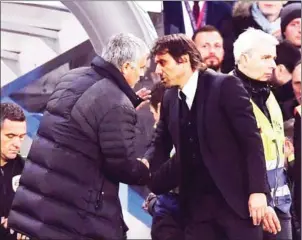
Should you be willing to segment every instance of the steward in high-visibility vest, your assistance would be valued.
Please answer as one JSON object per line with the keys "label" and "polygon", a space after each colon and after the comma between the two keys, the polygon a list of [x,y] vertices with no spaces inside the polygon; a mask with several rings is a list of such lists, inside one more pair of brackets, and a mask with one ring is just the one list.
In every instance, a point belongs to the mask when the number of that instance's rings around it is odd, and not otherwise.
{"label": "steward in high-visibility vest", "polygon": [[258,81],[250,78],[241,72],[237,68],[230,74],[232,74],[242,80],[244,86],[251,98],[250,98],[253,108],[254,113],[263,143],[266,165],[268,182],[271,190],[271,196],[268,196],[268,204],[276,210],[277,209],[283,213],[290,216],[290,209],[292,201],[290,191],[288,184],[287,175],[284,164],[285,164],[284,144],[285,144],[284,126],[282,113],[280,107],[269,86],[266,82]]}
{"label": "steward in high-visibility vest", "polygon": [[253,109],[262,140],[263,144],[266,163],[267,175],[271,191],[271,199],[269,204],[280,210],[285,213],[289,212],[291,204],[291,199],[290,190],[287,181],[287,176],[284,168],[285,160],[284,150],[285,138],[284,133],[282,112],[281,111],[277,101],[271,91],[266,102],[266,104],[271,119],[271,123],[269,120],[254,102],[255,101],[251,100],[253,107]]}

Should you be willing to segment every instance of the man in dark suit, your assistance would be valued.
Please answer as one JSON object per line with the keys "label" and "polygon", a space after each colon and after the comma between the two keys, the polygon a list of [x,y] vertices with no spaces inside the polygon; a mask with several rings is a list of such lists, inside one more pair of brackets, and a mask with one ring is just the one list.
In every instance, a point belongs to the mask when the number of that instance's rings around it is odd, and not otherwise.
{"label": "man in dark suit", "polygon": [[[155,194],[160,194],[180,185],[180,201],[186,240],[201,238],[209,240],[234,239],[256,240],[262,238],[262,230],[259,226],[265,214],[267,205],[266,195],[269,191],[267,183],[264,156],[262,143],[248,96],[239,79],[232,76],[216,73],[210,70],[206,70],[202,64],[201,56],[192,40],[182,34],[175,34],[162,37],[158,39],[152,51],[157,66],[156,71],[165,85],[171,88],[166,91],[161,108],[160,119],[152,143],[143,160],[147,166],[149,161],[152,180],[149,186]],[[176,150],[176,157],[170,161],[166,161],[173,146]]]}

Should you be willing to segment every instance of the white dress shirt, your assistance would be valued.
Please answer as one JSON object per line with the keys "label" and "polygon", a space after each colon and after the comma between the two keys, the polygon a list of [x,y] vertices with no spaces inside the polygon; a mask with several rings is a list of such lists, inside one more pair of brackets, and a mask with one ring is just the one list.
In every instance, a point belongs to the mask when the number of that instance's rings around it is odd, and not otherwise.
{"label": "white dress shirt", "polygon": [[195,71],[188,81],[184,86],[182,90],[181,91],[185,94],[186,98],[186,102],[188,106],[189,109],[191,109],[195,95],[197,87],[198,81],[198,79],[199,71]]}

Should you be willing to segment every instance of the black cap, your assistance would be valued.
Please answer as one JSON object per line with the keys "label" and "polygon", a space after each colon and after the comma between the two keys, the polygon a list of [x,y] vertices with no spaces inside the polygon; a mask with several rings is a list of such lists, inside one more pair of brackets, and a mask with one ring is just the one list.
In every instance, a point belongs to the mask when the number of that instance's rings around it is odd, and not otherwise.
{"label": "black cap", "polygon": [[284,34],[286,28],[289,23],[293,20],[297,18],[301,18],[301,3],[293,3],[283,7],[280,14],[281,22],[281,28],[282,36],[285,37]]}
{"label": "black cap", "polygon": [[286,40],[277,45],[277,52],[276,63],[277,65],[282,64],[286,67],[289,72],[292,73],[294,69],[298,62],[299,61],[301,61],[301,54],[298,48],[288,41]]}

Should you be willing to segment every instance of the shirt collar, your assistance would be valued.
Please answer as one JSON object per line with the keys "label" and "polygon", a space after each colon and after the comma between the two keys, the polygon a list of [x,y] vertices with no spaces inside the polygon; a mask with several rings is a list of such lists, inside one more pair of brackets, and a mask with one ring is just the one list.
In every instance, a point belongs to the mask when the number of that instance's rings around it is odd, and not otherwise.
{"label": "shirt collar", "polygon": [[184,86],[182,90],[182,92],[186,95],[186,99],[190,101],[191,102],[193,102],[193,98],[194,99],[197,87],[198,79],[199,72],[197,71],[196,70]]}

